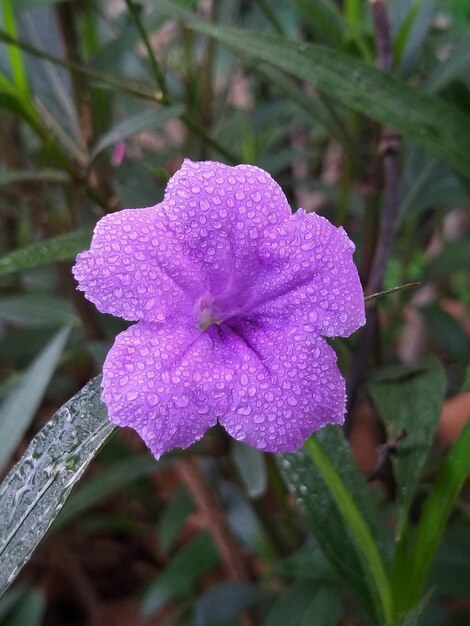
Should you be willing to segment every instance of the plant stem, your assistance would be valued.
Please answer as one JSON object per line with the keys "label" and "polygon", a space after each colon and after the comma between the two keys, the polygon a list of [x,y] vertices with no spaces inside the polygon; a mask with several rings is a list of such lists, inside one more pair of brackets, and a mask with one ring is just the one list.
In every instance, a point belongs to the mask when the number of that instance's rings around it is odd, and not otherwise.
{"label": "plant stem", "polygon": [[148,37],[140,17],[139,8],[134,4],[133,0],[125,0],[127,6],[131,17],[147,51],[152,70],[156,84],[161,93],[161,103],[164,105],[169,104],[171,99],[167,86],[165,76],[153,51]]}
{"label": "plant stem", "polygon": [[[185,458],[181,460],[178,467],[180,475],[192,496],[200,512],[203,516],[212,535],[219,552],[227,574],[231,581],[237,582],[250,580],[250,573],[237,543],[226,521],[224,514],[212,489],[202,472],[197,460]],[[256,626],[257,620],[251,612],[245,611],[242,623],[246,626]]]}
{"label": "plant stem", "polygon": [[[367,295],[381,291],[383,280],[388,262],[392,252],[399,210],[399,193],[400,171],[399,161],[400,143],[400,137],[394,130],[383,127],[378,150],[383,159],[383,208],[377,242],[367,280],[365,291]],[[351,369],[352,374],[348,383],[348,419],[345,425],[346,432],[350,432],[351,424],[351,413],[364,372],[377,330],[377,300],[373,300],[371,305],[366,313],[366,324],[359,335],[358,342]],[[389,72],[392,68],[392,48],[391,37],[386,5],[383,0],[370,0],[373,17],[376,47],[379,67]]]}

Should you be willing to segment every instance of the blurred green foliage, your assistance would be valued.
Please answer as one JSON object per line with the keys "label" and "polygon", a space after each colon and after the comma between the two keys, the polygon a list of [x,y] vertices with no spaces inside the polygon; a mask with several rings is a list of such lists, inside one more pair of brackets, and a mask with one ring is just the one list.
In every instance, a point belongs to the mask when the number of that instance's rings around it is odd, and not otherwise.
{"label": "blurred green foliage", "polygon": [[[32,439],[31,451],[12,470],[2,487],[1,586],[6,588],[56,518],[49,534],[0,603],[0,626],[100,624],[172,624],[198,626],[347,624],[460,625],[470,620],[469,503],[464,484],[469,472],[469,424],[448,452],[443,449],[468,416],[470,307],[470,10],[468,0],[314,0],[206,0],[115,0],[2,0],[0,14],[0,464],[12,466]],[[384,290],[415,281],[420,286],[391,292],[377,300],[378,320],[348,426],[352,448],[338,428],[325,428],[300,453],[275,459],[228,440],[216,429],[190,450],[155,463],[131,434],[122,431],[112,438],[95,378],[85,393],[77,391],[99,371],[106,353],[123,322],[97,313],[76,290],[70,270],[75,255],[88,245],[94,224],[103,215],[119,208],[155,205],[161,198],[166,182],[184,157],[253,163],[268,170],[284,189],[292,206],[318,211],[346,229],[356,244],[356,259],[364,285],[368,284],[390,193],[383,170],[391,149],[384,150],[384,128],[397,132],[394,157],[399,167],[394,244],[384,268]],[[361,337],[335,343],[345,377],[353,379],[361,347]],[[199,496],[184,479],[180,463],[198,454]],[[380,49],[385,34],[391,37],[391,71],[386,71]],[[377,5],[386,6],[389,24],[382,32],[373,17]],[[90,463],[86,476],[66,502],[68,494]]]}

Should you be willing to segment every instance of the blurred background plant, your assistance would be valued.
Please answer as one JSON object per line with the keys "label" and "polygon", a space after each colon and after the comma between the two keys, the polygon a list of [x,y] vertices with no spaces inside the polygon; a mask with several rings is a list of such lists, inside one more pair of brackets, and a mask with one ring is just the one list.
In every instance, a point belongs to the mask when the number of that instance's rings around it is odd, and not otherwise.
{"label": "blurred background plant", "polygon": [[[0,520],[3,588],[27,558],[65,502],[49,533],[0,602],[1,626],[136,625],[242,625],[468,624],[470,620],[470,529],[468,491],[460,492],[469,470],[470,360],[470,6],[466,0],[251,0],[124,0],[1,0],[0,51],[0,468],[4,476],[53,413],[97,373],[122,322],[99,313],[76,291],[70,268],[77,253],[88,246],[94,224],[102,215],[120,208],[154,205],[160,200],[167,180],[184,158],[253,163],[267,170],[281,184],[293,206],[319,212],[346,229],[357,245],[356,259],[367,294],[409,283],[420,283],[368,301],[368,326],[349,341],[334,341],[349,387],[348,444],[338,428],[326,428],[298,454],[275,458],[227,439],[216,429],[189,450],[154,461],[134,433],[122,430],[111,437],[98,399],[96,380],[60,415],[56,456],[64,462],[54,474],[42,465],[28,484],[29,455],[5,483]],[[82,431],[82,449],[64,459],[64,433],[77,438],[61,421],[85,413],[96,416],[96,430]],[[25,491],[32,494],[21,514],[9,505]],[[79,486],[65,503],[66,496],[106,440]],[[48,489],[63,471],[61,486]]]}

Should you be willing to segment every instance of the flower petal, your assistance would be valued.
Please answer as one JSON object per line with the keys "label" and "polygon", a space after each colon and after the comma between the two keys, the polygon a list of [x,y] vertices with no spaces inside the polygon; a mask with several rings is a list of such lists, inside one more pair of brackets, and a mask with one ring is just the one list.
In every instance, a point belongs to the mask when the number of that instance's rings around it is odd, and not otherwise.
{"label": "flower petal", "polygon": [[290,220],[269,231],[259,253],[265,261],[265,269],[253,286],[253,295],[250,305],[251,313],[269,318],[283,326],[287,320],[304,320],[314,333],[326,336],[348,336],[365,323],[364,296],[356,267],[353,261],[354,245],[343,229],[333,226],[326,218],[300,210]]}
{"label": "flower petal", "polygon": [[224,377],[225,367],[220,343],[212,339],[211,332],[202,333],[195,327],[183,323],[165,326],[140,322],[119,335],[107,357],[103,370],[103,399],[108,408],[110,418],[113,423],[134,428],[140,435],[156,457],[175,447],[185,448],[198,439],[217,421],[217,416],[225,412],[230,404],[230,389]]}
{"label": "flower petal", "polygon": [[338,367],[335,351],[323,339],[303,330],[300,325],[293,325],[283,330],[278,330],[261,323],[240,318],[231,322],[227,334],[226,345],[230,350],[232,360],[238,359],[237,378],[233,391],[230,410],[218,419],[232,437],[266,451],[280,453],[296,451],[313,432],[329,423],[341,424],[344,418],[345,404],[345,384]]}
{"label": "flower petal", "polygon": [[188,313],[201,289],[202,279],[197,267],[185,255],[180,243],[166,223],[166,219],[161,210],[161,205],[149,208],[126,210],[107,215],[96,224],[91,249],[78,255],[73,271],[80,288],[101,312],[112,314],[131,321],[142,319],[151,322],[159,322]]}
{"label": "flower petal", "polygon": [[262,261],[258,253],[261,241],[270,229],[291,217],[291,210],[283,192],[277,183],[264,171],[254,166],[244,165],[233,167],[214,162],[194,162],[187,159],[169,181],[162,205],[176,236],[196,264],[202,267],[207,279],[206,289],[216,296],[230,291],[231,305],[236,300],[242,300],[251,281],[255,280],[261,268]]}

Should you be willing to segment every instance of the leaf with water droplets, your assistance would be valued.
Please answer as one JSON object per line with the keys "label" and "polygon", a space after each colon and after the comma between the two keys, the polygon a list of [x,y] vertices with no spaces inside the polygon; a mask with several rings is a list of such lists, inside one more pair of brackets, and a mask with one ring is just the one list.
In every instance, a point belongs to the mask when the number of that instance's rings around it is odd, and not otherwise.
{"label": "leaf with water droplets", "polygon": [[91,231],[87,229],[83,229],[55,237],[46,241],[32,244],[23,248],[20,248],[0,258],[0,276],[4,276],[25,270],[61,261],[73,260],[79,252],[88,246],[91,238]]}
{"label": "leaf with water droplets", "polygon": [[72,489],[98,451],[111,434],[114,428],[108,419],[105,405],[101,402],[100,377],[96,377],[61,408],[33,440],[22,458],[7,476],[0,488],[0,589],[0,595],[5,591],[25,564],[61,509]]}
{"label": "leaf with water droplets", "polygon": [[159,8],[167,14],[181,20],[191,29],[214,38],[239,53],[258,63],[266,62],[289,74],[309,82],[332,98],[380,123],[395,129],[407,139],[424,148],[468,178],[470,174],[470,158],[468,148],[470,137],[470,117],[439,98],[423,92],[394,76],[356,58],[327,46],[293,41],[282,36],[225,27],[205,22],[192,13],[181,8],[178,3],[158,0]]}
{"label": "leaf with water droplets", "polygon": [[[383,612],[387,611],[387,597],[388,587],[378,546],[383,540],[379,532],[379,527],[370,492],[356,465],[349,446],[342,434],[341,429],[335,426],[327,426],[316,433],[315,438],[323,450],[323,456],[326,460],[326,469],[313,459],[308,452],[308,444],[296,454],[288,454],[278,457],[278,462],[289,488],[301,506],[308,523],[323,551],[339,575],[368,611],[380,621]],[[340,507],[338,493],[332,487],[332,483],[344,493],[349,494],[348,513]],[[354,520],[350,512],[355,514]]]}

